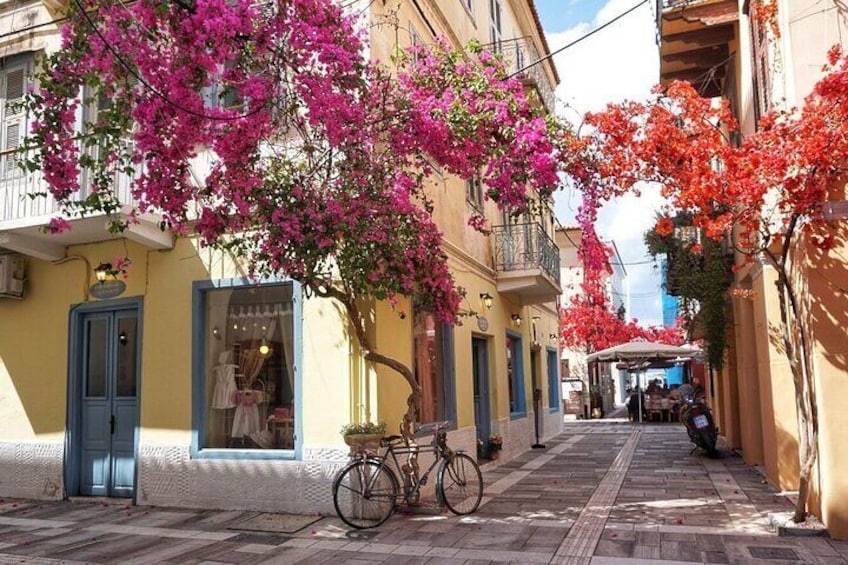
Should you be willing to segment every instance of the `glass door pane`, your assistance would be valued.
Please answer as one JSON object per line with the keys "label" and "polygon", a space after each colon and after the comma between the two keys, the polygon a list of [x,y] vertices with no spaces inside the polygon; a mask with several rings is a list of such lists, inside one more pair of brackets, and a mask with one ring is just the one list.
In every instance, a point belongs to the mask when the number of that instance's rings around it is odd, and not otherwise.
{"label": "glass door pane", "polygon": [[135,397],[137,393],[137,345],[138,341],[137,328],[138,324],[136,313],[118,318],[117,325],[118,330],[116,351],[117,371],[116,376],[117,386],[117,397]]}
{"label": "glass door pane", "polygon": [[85,395],[90,398],[104,398],[107,393],[107,386],[108,338],[109,318],[88,319],[86,330],[86,372]]}

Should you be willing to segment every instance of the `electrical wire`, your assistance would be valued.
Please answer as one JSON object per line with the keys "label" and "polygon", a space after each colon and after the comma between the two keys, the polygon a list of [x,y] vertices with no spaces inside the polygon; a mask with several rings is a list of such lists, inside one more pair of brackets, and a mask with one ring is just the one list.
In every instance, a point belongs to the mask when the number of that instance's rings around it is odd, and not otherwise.
{"label": "electrical wire", "polygon": [[512,78],[543,62],[590,37],[600,31],[627,15],[643,5],[648,3],[648,0],[641,0],[641,1],[612,19],[562,47],[555,50],[535,61],[517,70],[507,77]]}
{"label": "electrical wire", "polygon": [[15,35],[24,33],[52,25],[60,23],[70,19],[66,16],[59,18],[25,27],[20,29],[7,32],[0,34],[0,39]]}

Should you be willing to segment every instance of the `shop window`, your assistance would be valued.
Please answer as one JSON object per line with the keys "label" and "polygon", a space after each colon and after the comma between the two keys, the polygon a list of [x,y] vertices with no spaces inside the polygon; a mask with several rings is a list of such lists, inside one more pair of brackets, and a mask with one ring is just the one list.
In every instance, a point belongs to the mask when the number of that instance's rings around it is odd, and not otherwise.
{"label": "shop window", "polygon": [[506,346],[507,378],[509,390],[510,416],[514,418],[522,417],[526,415],[526,410],[524,384],[523,352],[522,341],[519,335],[508,331],[506,338]]}
{"label": "shop window", "polygon": [[432,312],[416,309],[414,314],[413,325],[414,359],[414,375],[422,390],[421,412],[418,416],[419,422],[432,422],[454,420],[454,375],[453,330],[452,326],[440,322]]}
{"label": "shop window", "polygon": [[547,351],[547,367],[548,385],[549,407],[551,411],[556,411],[559,407],[559,390],[558,359],[557,350],[549,348]]}
{"label": "shop window", "polygon": [[296,438],[295,433],[297,419],[301,417],[296,408],[297,388],[295,377],[295,361],[298,344],[295,337],[299,316],[296,312],[296,286],[292,283],[260,285],[231,286],[200,282],[207,288],[196,288],[196,340],[201,360],[196,378],[201,382],[195,388],[197,448],[209,450],[294,450]]}

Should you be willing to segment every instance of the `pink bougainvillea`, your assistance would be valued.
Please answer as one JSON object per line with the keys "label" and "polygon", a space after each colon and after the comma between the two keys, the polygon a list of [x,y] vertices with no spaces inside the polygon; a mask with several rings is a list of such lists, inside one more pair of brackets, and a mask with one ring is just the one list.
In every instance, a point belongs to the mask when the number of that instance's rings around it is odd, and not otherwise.
{"label": "pink bougainvillea", "polygon": [[[292,0],[263,4],[250,0],[197,0],[193,2],[72,0],[69,20],[63,31],[63,49],[51,57],[29,104],[35,119],[30,146],[35,149],[29,165],[42,170],[51,192],[68,214],[120,210],[114,176],[128,174],[137,211],[162,214],[162,225],[182,234],[197,233],[206,245],[223,246],[246,257],[254,274],[285,273],[319,292],[339,281],[351,296],[417,295],[446,321],[455,321],[462,299],[446,264],[425,181],[434,164],[462,177],[482,176],[488,197],[512,213],[526,210],[536,201],[548,198],[557,185],[561,146],[551,140],[559,126],[545,118],[526,99],[521,81],[508,78],[501,63],[474,44],[465,53],[441,41],[401,57],[394,71],[364,59],[364,33],[355,16],[331,0]],[[79,105],[101,107],[79,133],[74,126]],[[200,176],[196,164],[201,155],[212,155],[208,172]],[[470,222],[475,229],[486,230],[484,219],[476,215]],[[90,186],[80,187],[79,178],[87,178]]]}

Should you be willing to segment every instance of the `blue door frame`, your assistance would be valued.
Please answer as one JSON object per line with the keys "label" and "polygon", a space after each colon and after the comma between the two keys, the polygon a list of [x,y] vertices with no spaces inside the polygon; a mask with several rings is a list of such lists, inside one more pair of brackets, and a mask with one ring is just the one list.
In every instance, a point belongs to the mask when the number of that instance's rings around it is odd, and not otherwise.
{"label": "blue door frame", "polygon": [[472,336],[472,362],[475,420],[475,424],[477,431],[477,437],[482,443],[482,451],[486,452],[491,431],[490,399],[489,394],[489,370],[488,341],[487,337]]}
{"label": "blue door frame", "polygon": [[[136,499],[141,377],[142,325],[143,299],[139,297],[76,305],[71,311],[69,323],[69,359],[64,478],[66,496],[87,495],[109,496]],[[134,364],[134,381],[130,384],[120,378],[119,373],[124,374],[129,362]],[[120,347],[135,345],[134,356],[121,353]],[[93,368],[89,355],[93,350],[98,358]],[[90,384],[88,375],[94,375]]]}

